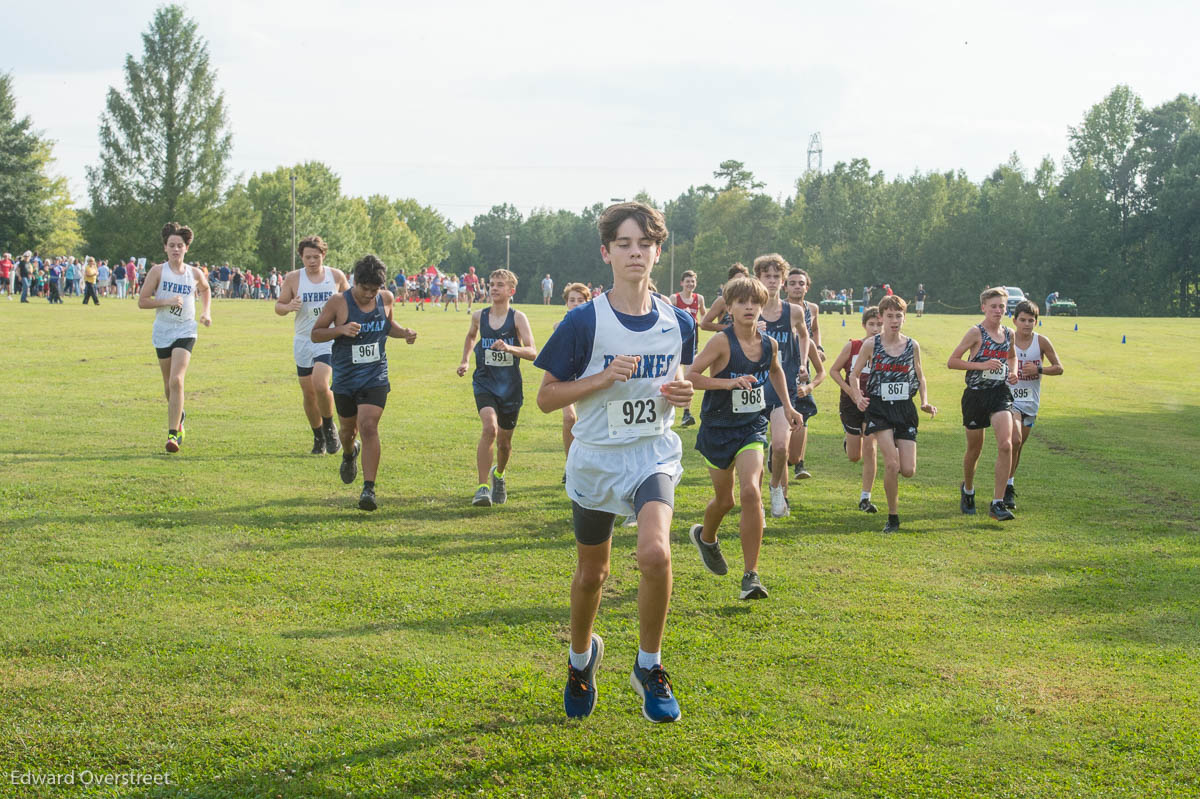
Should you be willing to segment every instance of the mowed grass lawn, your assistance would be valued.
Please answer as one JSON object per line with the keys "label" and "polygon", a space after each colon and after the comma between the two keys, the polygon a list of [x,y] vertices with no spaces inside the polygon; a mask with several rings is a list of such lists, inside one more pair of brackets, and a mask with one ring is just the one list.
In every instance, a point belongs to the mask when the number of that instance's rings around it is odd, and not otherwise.
{"label": "mowed grass lawn", "polygon": [[[911,317],[906,329],[921,342],[938,418],[921,421],[918,476],[901,484],[902,534],[882,535],[883,516],[858,513],[858,469],[843,458],[833,382],[819,388],[807,461],[814,478],[792,487],[793,517],[768,521],[761,571],[770,599],[739,603],[736,511],[721,528],[731,575],[709,576],[685,535],[709,497],[709,479],[694,448],[695,428],[683,432],[686,473],[678,494],[673,535],[675,589],[663,653],[684,713],[680,723],[655,727],[644,720],[628,680],[637,642],[634,531],[619,527],[597,630],[607,642],[596,713],[584,723],[567,723],[561,708],[574,545],[563,487],[559,414],[541,415],[533,401],[541,372],[523,364],[527,402],[516,434],[506,507],[471,508],[478,425],[468,378],[455,377],[467,315],[400,308],[398,318],[421,331],[417,344],[388,343],[393,389],[384,417],[378,512],[357,511],[358,486],[342,486],[335,457],[313,457],[291,358],[291,324],[264,302],[216,301],[213,327],[201,332],[187,381],[188,438],[182,454],[165,454],[165,404],[149,338],[152,314],[113,299],[85,309],[69,298],[65,306],[0,304],[0,796],[358,797],[474,794],[508,796],[1138,797],[1200,795],[1200,501],[1200,376],[1198,320],[1048,319],[1043,326],[1066,363],[1066,376],[1045,380],[1042,412],[1019,475],[1017,521],[1005,525],[959,514],[961,377],[943,363],[974,316]],[[91,774],[169,774],[170,786],[82,786],[84,769]],[[830,359],[858,321],[826,314],[820,318]],[[563,310],[525,306],[540,344]],[[20,776],[75,773],[75,786],[21,785]],[[995,451],[989,438],[980,467],[980,494],[986,499]]]}

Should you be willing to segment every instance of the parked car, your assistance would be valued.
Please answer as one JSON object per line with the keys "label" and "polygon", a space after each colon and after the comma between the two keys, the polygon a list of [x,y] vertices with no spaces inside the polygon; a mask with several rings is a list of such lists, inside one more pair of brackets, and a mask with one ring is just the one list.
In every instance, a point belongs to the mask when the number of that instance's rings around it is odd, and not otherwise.
{"label": "parked car", "polygon": [[1011,316],[1017,304],[1027,298],[1021,288],[1010,286],[1001,286],[1008,294],[1006,309],[1006,314]]}
{"label": "parked car", "polygon": [[835,299],[822,299],[819,304],[819,311],[822,313],[839,313],[841,314],[852,313],[852,304],[848,301],[843,301]]}

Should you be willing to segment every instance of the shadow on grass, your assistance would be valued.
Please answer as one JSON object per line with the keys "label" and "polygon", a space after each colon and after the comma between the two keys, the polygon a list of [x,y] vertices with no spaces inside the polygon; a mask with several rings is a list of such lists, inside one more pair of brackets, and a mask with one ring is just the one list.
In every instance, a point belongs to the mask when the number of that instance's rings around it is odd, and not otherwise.
{"label": "shadow on grass", "polygon": [[190,783],[184,778],[179,785],[125,794],[158,799],[165,797],[337,797],[354,796],[402,797],[428,795],[460,795],[481,787],[498,787],[492,780],[492,776],[547,766],[560,757],[548,750],[546,755],[530,756],[513,755],[513,762],[497,762],[491,757],[485,757],[480,745],[478,757],[441,763],[435,774],[422,774],[405,779],[385,788],[373,784],[368,791],[355,787],[348,793],[344,785],[334,788],[325,783],[345,780],[359,768],[375,769],[379,763],[404,756],[433,751],[445,744],[456,745],[482,737],[498,736],[502,740],[535,733],[520,733],[523,728],[543,728],[548,732],[571,723],[564,716],[546,713],[517,719],[504,718],[414,734],[384,743],[330,756],[279,762],[268,772],[247,771],[201,784]]}

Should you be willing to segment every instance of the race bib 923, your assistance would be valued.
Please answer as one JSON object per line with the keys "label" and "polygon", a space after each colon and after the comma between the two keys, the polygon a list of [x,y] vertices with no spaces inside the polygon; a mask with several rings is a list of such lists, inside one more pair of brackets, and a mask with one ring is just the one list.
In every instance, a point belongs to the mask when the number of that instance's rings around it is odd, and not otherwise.
{"label": "race bib 923", "polygon": [[639,436],[661,434],[665,415],[665,399],[660,397],[650,397],[637,399],[615,400],[607,402],[606,409],[610,438],[632,435]]}

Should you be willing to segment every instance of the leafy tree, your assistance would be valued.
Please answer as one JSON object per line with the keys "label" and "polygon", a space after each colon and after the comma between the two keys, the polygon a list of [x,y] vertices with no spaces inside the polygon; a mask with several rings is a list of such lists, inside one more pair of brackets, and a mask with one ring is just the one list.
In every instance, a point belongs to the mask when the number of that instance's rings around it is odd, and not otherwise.
{"label": "leafy tree", "polygon": [[10,73],[0,73],[0,244],[10,250],[35,248],[54,233],[56,223],[66,222],[62,212],[69,203],[64,181],[51,179],[46,171],[51,159],[51,145],[34,131],[30,117],[18,118]]}
{"label": "leafy tree", "polygon": [[725,181],[725,185],[721,188],[721,192],[736,189],[747,191],[764,187],[765,183],[755,180],[753,173],[745,168],[744,163],[736,160],[726,160],[721,163],[713,173],[714,178]]}
{"label": "leafy tree", "polygon": [[142,252],[158,250],[157,232],[164,221],[204,213],[221,203],[233,138],[228,127],[223,93],[216,88],[216,74],[210,64],[207,43],[198,35],[196,23],[177,5],[160,6],[142,39],[144,51],[141,61],[128,54],[125,63],[125,93],[110,87],[100,124],[100,163],[87,170],[92,213],[86,218],[88,241],[112,249]]}
{"label": "leafy tree", "polygon": [[340,177],[322,162],[308,162],[292,167],[280,167],[272,172],[252,176],[247,183],[247,194],[255,211],[260,214],[261,222],[257,239],[257,253],[263,268],[290,269],[292,261],[291,174],[296,175],[296,221],[297,239],[309,235],[321,235],[331,247],[331,261],[343,267],[352,256],[353,252],[334,252],[334,241],[342,242],[347,238],[339,227],[343,220],[338,211],[341,200]]}

